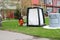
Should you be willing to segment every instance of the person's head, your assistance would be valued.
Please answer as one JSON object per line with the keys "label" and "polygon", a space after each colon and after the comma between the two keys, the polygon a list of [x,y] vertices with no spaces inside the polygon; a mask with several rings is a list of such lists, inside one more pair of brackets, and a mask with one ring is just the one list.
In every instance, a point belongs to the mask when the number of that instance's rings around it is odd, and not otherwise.
{"label": "person's head", "polygon": [[19,18],[20,19],[18,20],[23,19],[21,15]]}

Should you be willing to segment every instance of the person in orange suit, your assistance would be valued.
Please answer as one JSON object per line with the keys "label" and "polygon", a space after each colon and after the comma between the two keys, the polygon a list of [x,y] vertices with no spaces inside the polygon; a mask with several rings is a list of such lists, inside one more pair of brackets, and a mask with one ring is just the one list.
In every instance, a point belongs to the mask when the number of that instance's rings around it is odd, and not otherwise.
{"label": "person in orange suit", "polygon": [[24,22],[22,17],[19,17],[19,25],[22,26],[23,26]]}

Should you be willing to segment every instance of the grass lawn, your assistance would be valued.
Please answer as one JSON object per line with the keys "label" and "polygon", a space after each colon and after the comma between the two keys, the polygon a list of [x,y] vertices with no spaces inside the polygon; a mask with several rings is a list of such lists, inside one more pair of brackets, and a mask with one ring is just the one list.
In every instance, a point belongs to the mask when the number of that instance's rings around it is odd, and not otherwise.
{"label": "grass lawn", "polygon": [[[1,28],[0,29],[1,30],[6,30],[18,32],[27,34],[32,35],[39,37],[50,38],[54,40],[60,40],[60,29],[45,29],[41,27],[33,27],[21,26],[18,25],[18,20],[13,20],[15,21],[11,20],[13,21],[9,20],[11,21],[8,20],[2,23],[3,27]],[[50,19],[46,18],[46,24],[50,23],[49,22],[48,20]]]}

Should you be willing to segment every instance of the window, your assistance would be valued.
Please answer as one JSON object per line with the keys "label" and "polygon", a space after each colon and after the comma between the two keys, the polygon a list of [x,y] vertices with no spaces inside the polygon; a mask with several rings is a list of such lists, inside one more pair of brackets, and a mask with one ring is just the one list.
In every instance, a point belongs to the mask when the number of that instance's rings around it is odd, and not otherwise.
{"label": "window", "polygon": [[48,4],[52,5],[52,0],[45,0],[45,3]]}
{"label": "window", "polygon": [[39,0],[43,2],[45,1],[43,0]]}
{"label": "window", "polygon": [[60,13],[60,8],[57,8],[57,13]]}
{"label": "window", "polygon": [[57,1],[57,6],[60,6],[60,1]]}
{"label": "window", "polygon": [[47,7],[47,12],[50,13],[52,12],[52,8],[51,7]]}

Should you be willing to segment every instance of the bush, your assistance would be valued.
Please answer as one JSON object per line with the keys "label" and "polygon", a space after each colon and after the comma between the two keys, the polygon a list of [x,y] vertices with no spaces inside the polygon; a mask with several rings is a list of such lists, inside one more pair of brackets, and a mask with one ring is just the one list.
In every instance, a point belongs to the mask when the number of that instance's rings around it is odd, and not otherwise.
{"label": "bush", "polygon": [[16,10],[14,14],[15,18],[15,19],[19,19],[20,16],[21,18],[21,12],[18,10]]}

